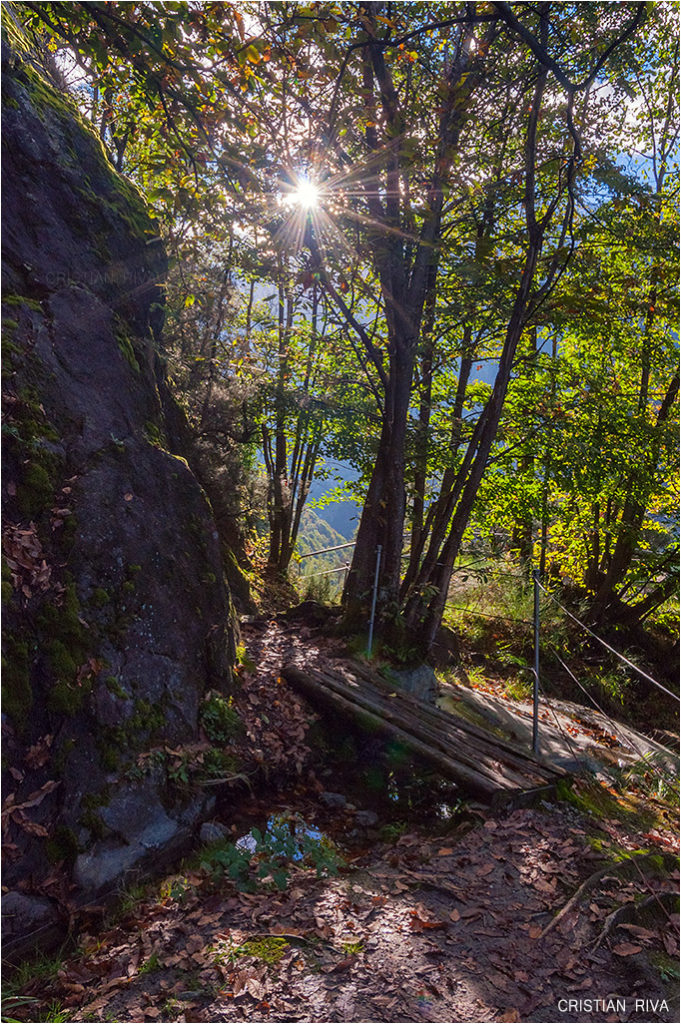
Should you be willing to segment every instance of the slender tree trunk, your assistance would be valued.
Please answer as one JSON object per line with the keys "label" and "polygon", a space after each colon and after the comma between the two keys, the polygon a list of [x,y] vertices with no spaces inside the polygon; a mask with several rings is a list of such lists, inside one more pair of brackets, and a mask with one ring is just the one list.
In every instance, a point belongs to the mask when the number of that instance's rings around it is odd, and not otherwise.
{"label": "slender tree trunk", "polygon": [[[662,432],[679,392],[679,376],[677,372],[669,384],[656,418],[655,433],[649,448],[649,456],[644,467],[638,467],[638,472],[630,475],[626,490],[627,496],[624,503],[613,551],[607,569],[599,585],[589,611],[592,622],[600,622],[610,605],[616,603],[616,589],[624,579],[633,559],[640,536],[647,508],[648,491],[654,479],[662,441]],[[634,486],[642,473],[649,483],[643,493]]]}
{"label": "slender tree trunk", "polygon": [[268,513],[270,528],[268,572],[281,578],[286,577],[299,532],[302,515],[313,477],[322,438],[323,418],[311,412],[304,399],[313,387],[318,346],[318,294],[316,286],[313,295],[310,342],[307,355],[302,386],[303,401],[298,393],[289,394],[289,375],[291,371],[290,347],[294,322],[294,297],[280,267],[278,314],[278,362],[275,401],[275,422],[272,430],[264,423],[262,428],[264,460],[268,476]]}
{"label": "slender tree trunk", "polygon": [[[402,584],[401,595],[403,604],[413,585],[426,580],[438,559],[440,547],[444,540],[460,490],[457,484],[461,474],[454,468],[450,466],[444,470],[438,497],[430,506],[424,525],[411,556],[409,565]],[[472,331],[469,324],[464,324],[462,353],[456,392],[452,412],[449,445],[452,459],[455,458],[461,443],[465,397],[473,364],[473,347]]]}
{"label": "slender tree trunk", "polygon": [[[512,530],[511,550],[517,552],[518,559],[523,569],[528,569],[532,561],[534,544],[533,546],[534,519],[531,508],[525,508],[517,517]],[[518,469],[519,478],[526,480],[535,474],[535,460],[531,454],[523,454],[519,460]],[[534,326],[529,333],[531,334],[532,348],[531,356],[533,361],[532,365],[536,367],[537,349],[537,330]]]}
{"label": "slender tree trunk", "polygon": [[[452,491],[456,498],[456,506],[446,540],[427,577],[420,574],[407,605],[405,616],[411,633],[417,636],[424,652],[429,650],[439,629],[446,602],[454,563],[459,551],[498,428],[518,345],[525,327],[532,296],[535,274],[545,232],[555,208],[550,206],[538,222],[535,211],[535,167],[538,120],[548,72],[542,69],[537,78],[525,145],[525,211],[528,240],[523,270],[509,320],[498,370],[491,395],[475,427]],[[543,32],[547,32],[547,23],[543,17]]]}
{"label": "slender tree trunk", "polygon": [[385,394],[385,405],[377,455],[358,531],[352,562],[343,593],[346,622],[356,626],[360,625],[366,610],[373,585],[378,546],[382,547],[380,577],[380,613],[383,620],[395,619],[398,613],[401,559],[405,513],[405,451],[406,427],[410,400],[413,365],[413,356],[408,350],[395,359]]}
{"label": "slender tree trunk", "polygon": [[284,278],[284,269],[280,262],[278,290],[278,343],[277,356],[278,360],[275,402],[275,421],[273,438],[269,440],[269,466],[266,462],[270,478],[270,541],[268,567],[271,572],[281,573],[282,552],[287,531],[288,482],[287,475],[286,414],[286,382],[289,358],[289,348],[293,317],[293,303],[289,287]]}
{"label": "slender tree trunk", "polygon": [[411,519],[411,551],[407,575],[413,571],[418,563],[422,543],[428,464],[429,433],[432,399],[433,360],[435,343],[434,333],[438,264],[436,260],[430,269],[424,319],[422,349],[419,372],[420,393],[419,412],[414,460],[414,474]]}
{"label": "slender tree trunk", "polygon": [[464,532],[468,524],[475,500],[498,428],[517,346],[525,326],[525,317],[541,245],[541,236],[536,234],[530,240],[523,275],[507,330],[506,338],[492,394],[478,423],[481,427],[477,441],[477,451],[471,462],[469,471],[458,502],[447,539],[431,577],[435,594],[425,609],[420,600],[412,605],[409,624],[414,632],[418,630],[424,650],[428,650],[434,641],[441,622],[447,598],[454,563],[459,551]]}
{"label": "slender tree trunk", "polygon": [[[553,424],[549,422],[547,433],[547,441],[544,459],[541,504],[540,549],[540,560],[539,569],[541,576],[545,578],[548,546],[549,516],[549,490],[553,459]],[[554,332],[552,339],[552,364],[550,409],[553,409],[556,386],[555,366],[557,351],[557,334]]]}
{"label": "slender tree trunk", "polygon": [[[363,337],[385,389],[381,432],[375,463],[360,524],[352,562],[343,593],[346,625],[359,627],[367,614],[379,544],[381,548],[379,614],[384,630],[401,629],[399,596],[405,513],[405,446],[416,348],[419,339],[426,296],[440,236],[444,198],[444,185],[468,111],[468,100],[482,75],[482,63],[462,36],[462,45],[443,85],[444,96],[440,116],[440,138],[427,197],[427,209],[412,259],[401,235],[411,215],[408,196],[403,196],[400,144],[404,126],[399,96],[391,77],[382,46],[370,43],[365,47],[363,68],[365,104],[369,121],[366,131],[368,146],[375,153],[380,147],[375,127],[377,102],[374,92],[375,86],[392,142],[386,147],[384,184],[379,187],[378,178],[364,182],[367,203],[373,222],[393,230],[374,237],[374,262],[381,284],[388,339],[389,361],[387,372]],[[372,4],[368,6],[372,16],[381,6]],[[379,196],[383,189],[385,209]]]}

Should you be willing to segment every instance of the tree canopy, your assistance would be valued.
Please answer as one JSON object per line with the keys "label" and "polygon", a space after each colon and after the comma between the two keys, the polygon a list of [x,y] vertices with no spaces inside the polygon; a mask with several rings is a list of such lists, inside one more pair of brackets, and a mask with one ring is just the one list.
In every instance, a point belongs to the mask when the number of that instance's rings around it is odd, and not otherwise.
{"label": "tree canopy", "polygon": [[343,599],[348,624],[366,616],[379,546],[383,627],[428,649],[440,625],[454,565],[469,538],[502,537],[506,551],[562,580],[586,600],[591,617],[639,623],[677,591],[676,487],[678,398],[678,40],[672,3],[535,3],[25,3],[6,5],[5,17],[49,54],[119,169],[137,183],[156,212],[172,259],[166,311],[171,370],[205,459],[215,470],[231,458],[244,473],[239,500],[224,513],[245,523],[256,497],[247,495],[248,465],[264,462],[269,568],[286,575],[311,482],[329,455],[341,456],[358,473],[364,506]]}

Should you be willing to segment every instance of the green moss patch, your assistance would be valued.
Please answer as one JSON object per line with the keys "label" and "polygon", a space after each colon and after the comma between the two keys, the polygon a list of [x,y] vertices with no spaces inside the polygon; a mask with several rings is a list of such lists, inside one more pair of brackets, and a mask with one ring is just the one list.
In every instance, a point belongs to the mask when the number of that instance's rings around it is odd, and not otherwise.
{"label": "green moss patch", "polygon": [[285,939],[277,937],[264,936],[247,940],[240,946],[232,950],[229,955],[229,959],[234,960],[244,957],[252,957],[270,965],[278,963],[285,955],[289,945]]}
{"label": "green moss patch", "polygon": [[9,715],[20,730],[26,726],[34,701],[34,697],[30,677],[30,656],[28,643],[6,631],[3,636],[2,677],[2,702],[5,713]]}
{"label": "green moss patch", "polygon": [[117,331],[117,341],[119,350],[127,362],[136,373],[140,374],[140,367],[131,341],[129,337],[121,331]]}
{"label": "green moss patch", "polygon": [[64,715],[72,715],[79,711],[92,688],[92,675],[79,677],[79,669],[88,659],[92,643],[89,632],[82,620],[82,613],[74,582],[69,579],[66,585],[61,604],[45,603],[35,619],[41,639],[40,647],[45,653],[52,684],[48,694],[47,702],[49,710]]}
{"label": "green moss patch", "polygon": [[29,297],[15,294],[3,294],[2,299],[2,304],[5,305],[18,307],[23,306],[38,312],[43,312],[39,302]]}
{"label": "green moss patch", "polygon": [[104,588],[96,588],[93,592],[91,599],[91,603],[97,608],[101,608],[109,604],[111,599],[109,594]]}
{"label": "green moss patch", "polygon": [[17,489],[17,500],[20,512],[25,518],[34,518],[51,505],[54,494],[54,481],[45,466],[35,462],[26,466],[21,483]]}
{"label": "green moss patch", "polygon": [[626,792],[619,793],[609,787],[595,782],[589,783],[579,780],[571,784],[561,781],[557,785],[557,794],[560,799],[572,804],[582,812],[597,820],[602,819],[612,819],[645,833],[658,823],[657,812],[651,804],[638,799],[633,794]]}
{"label": "green moss patch", "polygon": [[[162,732],[166,721],[164,706],[152,703],[143,699],[135,699],[132,714],[127,720],[119,725],[102,728],[97,740],[97,745],[102,766],[109,772],[132,765],[131,758],[146,748],[149,743]],[[126,698],[130,700],[130,696],[120,689]]]}
{"label": "green moss patch", "polygon": [[54,864],[64,862],[70,865],[74,862],[79,852],[78,842],[74,833],[71,829],[64,826],[58,826],[46,842],[46,852],[49,861]]}

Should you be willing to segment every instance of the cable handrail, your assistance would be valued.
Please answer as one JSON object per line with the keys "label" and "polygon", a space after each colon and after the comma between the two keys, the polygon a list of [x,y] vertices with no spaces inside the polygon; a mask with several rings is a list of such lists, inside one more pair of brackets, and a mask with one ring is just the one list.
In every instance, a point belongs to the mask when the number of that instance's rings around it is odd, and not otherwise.
{"label": "cable handrail", "polygon": [[355,540],[347,543],[324,549],[320,549],[315,551],[307,552],[298,556],[300,560],[305,558],[340,550],[355,546]]}
{"label": "cable handrail", "polygon": [[304,575],[298,577],[299,580],[309,579],[310,578],[338,573],[349,569],[349,563],[346,563],[336,568]]}
{"label": "cable handrail", "polygon": [[[579,680],[560,656],[552,645],[549,649],[560,664],[570,677],[591,702],[612,728],[618,739],[622,741],[627,746],[642,760],[646,760],[646,753],[629,737],[624,736],[618,729],[615,723],[599,705],[593,696]],[[653,771],[666,781],[674,777],[672,773],[656,765],[651,761],[647,761]]]}
{"label": "cable handrail", "polygon": [[448,609],[460,611],[464,612],[475,617],[481,617],[523,625],[532,625],[532,621],[530,620],[476,611],[466,606],[453,605],[448,602],[447,607]]}
{"label": "cable handrail", "polygon": [[549,598],[552,602],[574,621],[591,636],[612,653],[647,681],[677,701],[681,702],[681,697],[675,694],[670,690],[658,682],[604,640],[599,636],[558,601],[555,597],[541,582],[537,581],[540,588]]}
{"label": "cable handrail", "polygon": [[538,681],[538,686],[544,701],[553,715],[558,729],[570,749],[572,755],[575,760],[590,772],[592,771],[591,767],[585,758],[581,757],[572,742],[567,732],[562,725],[558,716],[553,706],[544,689]]}

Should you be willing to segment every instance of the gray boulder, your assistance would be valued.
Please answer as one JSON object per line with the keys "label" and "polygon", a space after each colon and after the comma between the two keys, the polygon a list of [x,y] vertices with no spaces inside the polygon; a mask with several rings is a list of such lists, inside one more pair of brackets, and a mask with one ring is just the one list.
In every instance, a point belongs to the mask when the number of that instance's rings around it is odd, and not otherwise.
{"label": "gray boulder", "polygon": [[320,801],[330,808],[335,809],[342,809],[346,807],[347,803],[346,797],[342,794],[327,791],[320,794]]}
{"label": "gray boulder", "polygon": [[393,670],[393,677],[401,690],[421,700],[434,704],[438,695],[438,682],[434,671],[429,665],[423,664],[411,669]]}
{"label": "gray boulder", "polygon": [[2,897],[2,920],[3,940],[8,943],[14,936],[38,933],[53,926],[59,920],[55,905],[48,899],[22,893],[15,890],[7,893]]}
{"label": "gray boulder", "polygon": [[358,827],[363,828],[372,828],[376,826],[379,820],[378,816],[374,811],[368,810],[358,810],[355,814],[355,821]]}
{"label": "gray boulder", "polygon": [[199,834],[200,842],[207,843],[217,842],[227,838],[231,835],[230,831],[224,824],[217,822],[211,821],[202,823]]}
{"label": "gray boulder", "polygon": [[[58,870],[77,904],[116,884],[124,872],[164,858],[188,841],[206,812],[206,799],[189,797],[163,751],[196,743],[200,702],[206,690],[230,691],[234,650],[229,593],[224,582],[219,538],[209,502],[184,456],[181,411],[171,397],[165,376],[162,330],[166,259],[156,225],[134,185],[114,171],[97,137],[68,98],[3,45],[3,244],[2,261],[4,349],[3,396],[6,412],[3,488],[4,541],[13,554],[10,578],[3,577],[3,741],[10,785],[16,804],[40,794],[26,812],[34,829],[8,823],[15,856],[5,867],[4,884],[11,889],[29,878],[39,895],[22,894],[38,914],[40,882]],[[29,903],[13,922],[30,924]]]}

